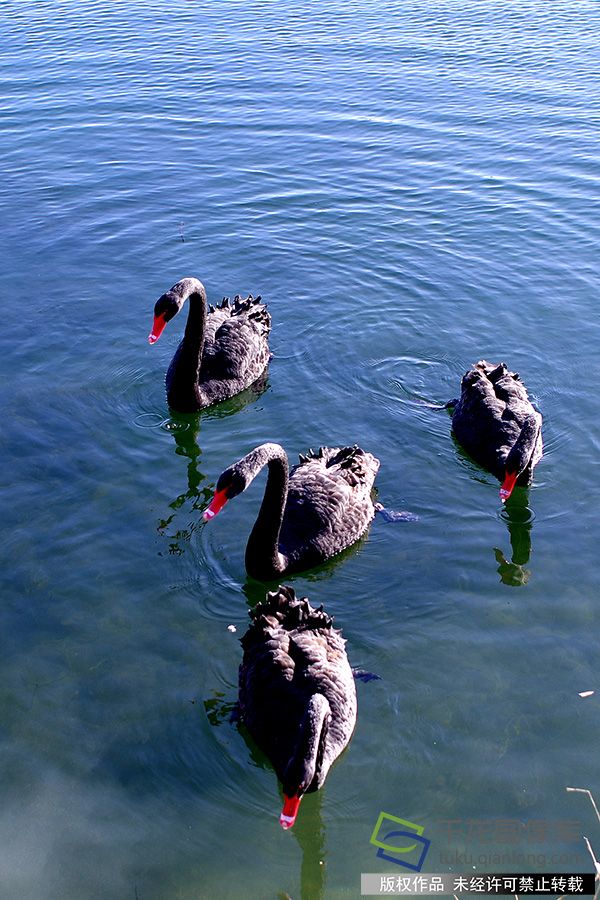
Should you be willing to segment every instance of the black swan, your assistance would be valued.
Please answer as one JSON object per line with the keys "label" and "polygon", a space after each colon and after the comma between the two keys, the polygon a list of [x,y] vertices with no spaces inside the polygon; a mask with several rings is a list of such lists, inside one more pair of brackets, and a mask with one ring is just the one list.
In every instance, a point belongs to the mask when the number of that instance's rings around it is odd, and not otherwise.
{"label": "black swan", "polygon": [[242,719],[257,744],[269,758],[283,787],[284,803],[279,822],[286,830],[294,824],[302,795],[321,788],[332,764],[349,743],[356,723],[356,692],[352,671],[345,652],[345,641],[332,626],[333,620],[320,608],[315,610],[306,598],[297,599],[292,588],[281,586],[250,612],[252,623],[241,641],[244,653],[239,672],[239,711]]}
{"label": "black swan", "polygon": [[185,302],[189,297],[189,311],[184,335],[169,366],[166,377],[167,399],[170,407],[179,412],[195,412],[231,397],[253,384],[263,373],[270,359],[268,337],[271,325],[270,316],[260,297],[235,298],[233,305],[226,297],[216,310],[211,304],[207,312],[206,290],[198,278],[182,278],[155,303],[153,327],[148,339],[151,345],[158,340],[166,324],[183,308]]}
{"label": "black swan", "polygon": [[507,500],[517,483],[523,485],[530,483],[533,469],[542,455],[541,415],[530,402],[526,390],[517,373],[510,372],[505,364],[493,365],[481,359],[462,378],[460,399],[452,401],[447,405],[454,408],[452,416],[452,429],[458,441],[475,461],[494,474],[501,482],[500,497],[503,502]]}
{"label": "black swan", "polygon": [[218,480],[214,497],[202,516],[206,520],[213,518],[229,500],[244,491],[264,466],[268,465],[268,477],[261,507],[247,544],[245,559],[248,574],[259,580],[273,580],[282,574],[302,571],[316,566],[353,544],[364,534],[376,511],[370,495],[380,460],[356,446],[343,448],[323,448],[300,456],[300,463],[290,470],[285,450],[276,443],[266,443],[257,447],[222,473]]}

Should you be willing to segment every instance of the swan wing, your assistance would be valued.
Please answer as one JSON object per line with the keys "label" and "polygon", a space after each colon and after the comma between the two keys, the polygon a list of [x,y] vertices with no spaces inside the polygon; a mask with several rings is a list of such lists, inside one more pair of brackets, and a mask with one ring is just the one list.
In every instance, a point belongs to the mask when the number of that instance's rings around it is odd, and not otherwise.
{"label": "swan wing", "polygon": [[333,620],[320,608],[314,609],[306,598],[296,599],[293,589],[281,586],[250,613],[254,621],[242,639],[244,654],[239,674],[241,712],[248,729],[271,759],[280,777],[294,749],[299,727],[310,696],[319,692],[328,698],[332,712],[328,752],[334,759],[349,741],[356,721],[356,693],[353,675],[345,651],[345,642],[340,633],[332,627]]}
{"label": "swan wing", "polygon": [[343,448],[322,448],[300,457],[300,464],[291,470],[286,507],[280,535],[280,546],[284,554],[297,566],[302,560],[306,566],[316,565],[351,545],[364,533],[375,513],[370,493],[380,463],[376,458],[357,447]]}
{"label": "swan wing", "polygon": [[541,424],[541,417],[535,411],[528,397],[526,389],[518,374],[510,371],[504,363],[495,366],[481,359],[464,375],[461,386],[461,396],[455,408],[452,419],[452,428],[460,443],[475,460],[501,478],[506,457],[517,440],[527,419],[534,413],[538,416]]}
{"label": "swan wing", "polygon": [[270,316],[265,305],[260,302],[260,298],[247,297],[244,301],[237,297],[232,305],[226,297],[221,306],[208,314],[207,318],[206,333],[200,377],[204,380],[220,378],[240,379],[256,371],[255,378],[262,372],[269,359],[268,340],[271,324]]}

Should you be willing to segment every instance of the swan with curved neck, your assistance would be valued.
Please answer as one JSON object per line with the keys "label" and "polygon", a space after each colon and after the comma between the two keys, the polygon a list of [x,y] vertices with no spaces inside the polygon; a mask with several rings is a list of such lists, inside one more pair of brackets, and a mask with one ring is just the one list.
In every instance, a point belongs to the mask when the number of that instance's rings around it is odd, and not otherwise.
{"label": "swan with curved neck", "polygon": [[169,366],[166,377],[167,399],[170,407],[179,412],[194,412],[231,397],[250,386],[263,374],[270,359],[268,340],[271,323],[269,314],[260,297],[236,298],[232,305],[226,297],[219,308],[207,307],[205,287],[197,278],[182,278],[155,303],[153,327],[148,339],[151,345],[158,340],[168,322],[183,309],[185,302],[189,300],[189,310],[184,335]]}
{"label": "swan with curved neck", "polygon": [[356,723],[356,693],[353,675],[345,651],[345,642],[338,631],[332,627],[333,621],[322,609],[314,609],[306,598],[296,598],[293,588],[280,586],[249,612],[253,622],[241,641],[244,653],[239,672],[239,701],[241,717],[255,740],[271,761],[282,784],[285,799],[279,822],[284,829],[293,827],[303,794],[318,790],[323,784],[332,764],[349,743]]}
{"label": "swan with curved neck", "polygon": [[494,474],[501,481],[500,498],[503,503],[509,498],[515,486],[530,484],[534,467],[542,456],[542,416],[530,402],[526,389],[517,373],[510,372],[505,364],[493,365],[481,359],[464,375],[461,385],[461,398],[447,405],[453,406],[452,429],[458,441],[475,461]]}
{"label": "swan with curved neck", "polygon": [[263,467],[268,466],[268,476],[262,503],[247,543],[245,560],[248,574],[259,580],[271,580],[285,573],[302,571],[318,565],[357,541],[365,532],[375,513],[371,492],[380,461],[357,446],[342,448],[321,448],[318,452],[300,456],[300,463],[290,470],[286,451],[276,443],[265,443],[256,448],[223,472],[218,480],[214,497],[202,516],[207,521],[212,519],[228,501],[246,489]]}

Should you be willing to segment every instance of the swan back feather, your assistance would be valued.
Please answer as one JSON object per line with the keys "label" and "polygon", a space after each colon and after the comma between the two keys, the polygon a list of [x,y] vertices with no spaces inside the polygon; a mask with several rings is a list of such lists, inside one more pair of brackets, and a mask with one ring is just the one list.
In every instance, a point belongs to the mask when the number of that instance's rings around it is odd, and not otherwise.
{"label": "swan back feather", "polygon": [[481,359],[465,373],[461,385],[461,396],[455,406],[452,418],[452,429],[459,442],[474,459],[501,480],[505,477],[507,459],[515,447],[520,453],[519,483],[526,483],[531,480],[533,468],[542,456],[541,415],[533,406],[518,373],[511,372],[503,362],[497,366]]}
{"label": "swan back feather", "polygon": [[311,698],[321,694],[329,709],[329,716],[318,765],[311,783],[305,786],[305,792],[317,790],[323,783],[330,766],[348,744],[356,723],[356,691],[352,671],[346,655],[345,642],[340,632],[333,627],[333,620],[321,607],[313,608],[306,597],[297,598],[292,587],[280,586],[250,612],[252,623],[241,640],[244,653],[239,672],[239,701],[242,718],[253,738],[269,758],[286,790],[293,790],[296,786],[285,787],[300,741],[300,734]]}
{"label": "swan back feather", "polygon": [[355,445],[350,447],[334,448],[323,447],[300,456],[300,463],[290,470],[288,494],[280,536],[280,550],[289,561],[287,571],[296,571],[313,567],[334,556],[353,544],[364,534],[376,513],[371,494],[380,463],[376,457]]}

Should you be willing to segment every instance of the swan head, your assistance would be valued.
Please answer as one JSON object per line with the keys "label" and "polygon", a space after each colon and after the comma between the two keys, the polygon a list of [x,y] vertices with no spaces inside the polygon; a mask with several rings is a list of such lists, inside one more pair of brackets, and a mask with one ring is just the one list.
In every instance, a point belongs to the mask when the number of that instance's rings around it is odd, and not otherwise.
{"label": "swan head", "polygon": [[251,480],[244,472],[239,469],[237,465],[234,465],[225,470],[218,479],[214,495],[209,505],[203,513],[203,517],[204,521],[209,521],[217,515],[229,500],[243,492],[247,487]]}
{"label": "swan head", "polygon": [[244,491],[250,484],[262,468],[275,458],[287,458],[283,449],[280,445],[273,443],[266,443],[257,447],[222,472],[217,482],[215,493],[209,506],[204,512],[203,517],[205,521],[212,519],[223,507],[226,502]]}
{"label": "swan head", "polygon": [[167,323],[179,313],[185,301],[177,294],[172,290],[162,295],[157,301],[154,308],[154,318],[151,332],[148,337],[148,342],[153,345],[159,338]]}
{"label": "swan head", "polygon": [[155,343],[159,338],[167,323],[180,312],[188,298],[193,294],[199,295],[204,303],[206,303],[206,294],[204,286],[197,278],[187,277],[179,281],[157,300],[154,309],[154,320],[152,330],[148,338],[150,344]]}

